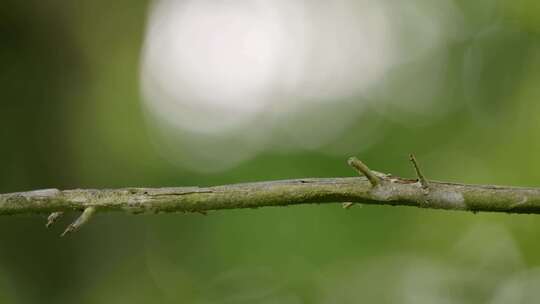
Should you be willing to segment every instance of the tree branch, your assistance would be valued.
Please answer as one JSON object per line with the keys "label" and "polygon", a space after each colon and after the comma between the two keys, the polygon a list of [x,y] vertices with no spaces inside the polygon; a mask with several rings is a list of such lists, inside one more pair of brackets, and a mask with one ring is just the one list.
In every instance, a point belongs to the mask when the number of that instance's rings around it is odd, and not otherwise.
{"label": "tree branch", "polygon": [[[469,185],[425,180],[415,164],[420,180],[395,177],[370,170],[358,160],[354,159],[348,163],[367,177],[328,178],[312,178],[238,184],[208,187],[139,188],[105,189],[101,190],[89,189],[64,190],[50,189],[4,194],[0,194],[0,215],[46,213],[55,212],[51,224],[62,211],[85,211],[84,217],[74,224],[73,231],[88,220],[94,212],[121,211],[133,213],[190,212],[204,213],[211,210],[251,208],[319,203],[336,203],[340,202],[369,204],[414,206],[424,208],[471,211],[475,212],[482,211],[516,213],[540,213],[540,188],[526,188],[488,185]],[[425,191],[428,184],[430,191]]]}

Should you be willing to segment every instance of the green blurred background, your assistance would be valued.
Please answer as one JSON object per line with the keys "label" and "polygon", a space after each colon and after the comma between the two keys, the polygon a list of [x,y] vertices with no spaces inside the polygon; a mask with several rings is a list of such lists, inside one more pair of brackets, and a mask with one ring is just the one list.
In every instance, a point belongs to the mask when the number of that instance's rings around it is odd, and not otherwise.
{"label": "green blurred background", "polygon": [[[2,1],[0,15],[0,193],[46,188],[108,188],[128,186],[151,186],[210,185],[285,178],[355,176],[344,161],[355,153],[376,170],[413,177],[407,154],[415,152],[428,178],[452,181],[529,186],[540,186],[540,6],[537,1],[454,1],[465,34],[390,72],[391,84],[383,88],[397,100],[411,91],[423,91],[422,70],[443,58],[446,63],[437,73],[440,83],[427,111],[407,111],[405,105],[362,108],[352,123],[326,143],[314,149],[262,149],[248,159],[212,173],[175,165],[158,151],[140,93],[140,62],[150,4],[146,1]],[[531,303],[539,301],[540,266],[539,216],[438,211],[401,207],[363,206],[344,211],[339,205],[320,205],[213,212],[206,216],[193,214],[142,215],[102,214],[72,237],[58,238],[61,231],[76,215],[69,215],[49,231],[44,228],[45,216],[5,216],[0,218],[0,303],[462,303]],[[300,117],[296,124],[311,123],[318,118]],[[350,153],[330,152],[337,146]]]}

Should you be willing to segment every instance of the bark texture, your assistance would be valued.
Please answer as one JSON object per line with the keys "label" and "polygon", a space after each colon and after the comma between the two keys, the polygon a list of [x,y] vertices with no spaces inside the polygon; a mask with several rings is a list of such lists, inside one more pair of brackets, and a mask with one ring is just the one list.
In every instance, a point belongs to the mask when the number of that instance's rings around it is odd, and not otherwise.
{"label": "bark texture", "polygon": [[81,215],[65,229],[61,236],[74,232],[89,221],[96,212],[119,211],[134,213],[189,212],[205,213],[212,210],[251,208],[305,204],[336,203],[341,202],[346,209],[357,203],[379,205],[398,205],[437,209],[470,211],[475,212],[540,213],[540,188],[528,188],[487,185],[471,185],[427,180],[422,173],[415,157],[410,154],[410,160],[419,179],[406,179],[370,170],[364,163],[353,157],[348,160],[348,164],[362,176],[345,178],[312,178],[249,183],[207,187],[132,188],[112,189],[82,189],[68,190],[48,189],[4,194],[0,194],[0,215],[50,213],[46,225],[50,226],[67,211],[75,210],[82,211]]}
{"label": "bark texture", "polygon": [[204,212],[214,210],[321,203],[355,203],[385,205],[399,205],[438,209],[519,213],[540,213],[540,188],[527,188],[485,185],[471,185],[424,180],[426,187],[416,180],[400,178],[372,171],[372,180],[362,177],[336,178],[312,178],[250,183],[208,187],[140,188],[106,189],[84,189],[68,190],[48,189],[14,193],[0,194],[0,215],[44,213],[78,210],[82,211],[90,207],[95,208],[96,212],[121,211],[133,213],[190,212]]}

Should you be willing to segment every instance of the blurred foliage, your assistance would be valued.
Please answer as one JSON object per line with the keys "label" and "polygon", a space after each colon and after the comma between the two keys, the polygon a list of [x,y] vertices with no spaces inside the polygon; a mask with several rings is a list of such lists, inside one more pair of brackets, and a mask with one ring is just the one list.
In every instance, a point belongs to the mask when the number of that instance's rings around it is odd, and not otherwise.
{"label": "blurred foliage", "polygon": [[[474,183],[492,183],[531,186],[540,186],[540,122],[540,9],[537,1],[458,1],[467,35],[415,63],[400,67],[390,85],[397,97],[413,89],[425,89],[410,74],[435,65],[439,56],[448,56],[448,64],[439,71],[444,87],[433,96],[434,110],[445,106],[434,119],[391,105],[358,114],[359,120],[321,150],[264,153],[225,172],[204,175],[172,166],[154,150],[141,107],[138,84],[139,59],[148,5],[147,1],[20,1],[4,0],[0,18],[0,190],[6,192],[43,188],[203,185],[284,178],[355,175],[344,163],[348,155],[331,154],[333,147],[344,145],[362,152],[361,157],[375,169],[412,177],[406,154],[415,152],[429,178]],[[218,212],[206,216],[186,214],[133,216],[118,214],[104,214],[71,238],[59,239],[59,229],[44,230],[44,216],[0,217],[0,303],[179,303],[357,303],[363,301],[379,303],[531,303],[537,301],[540,257],[536,233],[540,227],[538,216],[458,213],[394,207],[355,207],[346,212],[335,204]],[[362,138],[367,123],[378,139],[365,147]]]}

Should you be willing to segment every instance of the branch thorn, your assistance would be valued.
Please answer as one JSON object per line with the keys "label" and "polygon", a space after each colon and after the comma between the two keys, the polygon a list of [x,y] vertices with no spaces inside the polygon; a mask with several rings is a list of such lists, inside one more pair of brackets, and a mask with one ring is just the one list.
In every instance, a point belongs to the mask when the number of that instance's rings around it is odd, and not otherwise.
{"label": "branch thorn", "polygon": [[94,207],[88,207],[86,208],[85,208],[81,215],[72,223],[71,223],[61,235],[62,237],[77,230],[91,219],[97,209]]}
{"label": "branch thorn", "polygon": [[343,210],[344,209],[348,209],[352,207],[352,206],[356,206],[360,207],[364,206],[360,203],[346,202],[342,203],[342,205]]}
{"label": "branch thorn", "polygon": [[50,214],[47,219],[46,228],[48,228],[52,226],[64,213],[65,212],[54,212]]}
{"label": "branch thorn", "polygon": [[368,179],[372,186],[373,187],[375,187],[381,184],[381,178],[379,177],[366,166],[365,164],[355,157],[352,157],[348,159],[348,164],[352,167],[359,173],[363,175]]}
{"label": "branch thorn", "polygon": [[429,190],[429,184],[427,180],[425,178],[421,171],[417,161],[414,155],[415,154],[411,154],[410,153],[409,158],[412,163],[417,175],[418,181],[420,182],[422,189],[427,190],[425,191]]}
{"label": "branch thorn", "polygon": [[348,209],[354,205],[354,203],[350,202],[346,202],[342,203],[342,208],[344,209]]}

